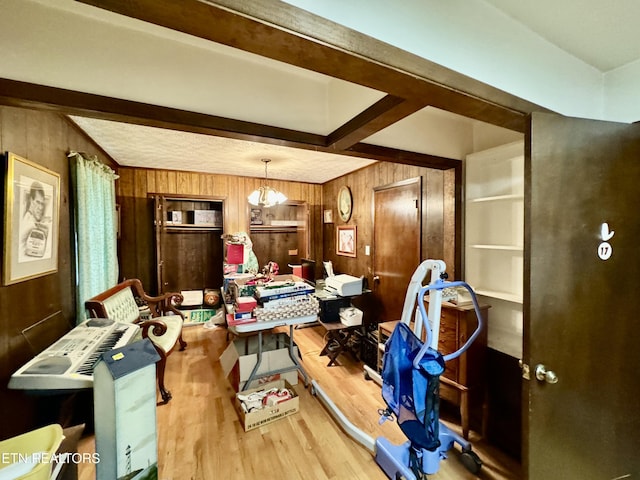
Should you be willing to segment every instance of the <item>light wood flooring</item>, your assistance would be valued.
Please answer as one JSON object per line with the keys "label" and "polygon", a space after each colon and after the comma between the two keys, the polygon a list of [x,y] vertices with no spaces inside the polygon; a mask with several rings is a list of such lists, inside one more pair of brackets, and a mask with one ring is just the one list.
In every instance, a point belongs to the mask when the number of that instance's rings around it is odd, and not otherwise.
{"label": "light wood flooring", "polygon": [[[189,347],[183,352],[176,351],[169,357],[165,383],[174,396],[170,402],[157,408],[159,480],[206,480],[225,479],[246,480],[277,478],[315,480],[336,479],[384,480],[386,476],[376,463],[373,454],[346,435],[335,422],[317,397],[301,382],[295,387],[300,399],[300,412],[249,432],[244,432],[232,403],[234,392],[222,371],[218,358],[226,346],[226,330],[221,327],[209,330],[198,325],[185,328],[184,335]],[[384,436],[397,445],[407,440],[394,422],[379,423],[377,410],[384,407],[379,385],[364,378],[362,365],[346,353],[339,357],[340,365],[327,367],[328,358],[318,355],[323,348],[324,329],[320,325],[295,330],[294,336],[300,350],[305,370],[321,387],[352,423],[374,438]],[[467,471],[459,460],[457,450],[450,451],[447,459],[441,461],[439,472],[428,477],[437,480],[467,479],[516,480],[521,478],[520,465],[472,432],[470,437],[474,449],[485,463],[477,476]],[[90,464],[80,464],[79,480],[95,479],[95,468]],[[79,448],[80,452],[94,452],[94,437],[88,435],[82,439]]]}

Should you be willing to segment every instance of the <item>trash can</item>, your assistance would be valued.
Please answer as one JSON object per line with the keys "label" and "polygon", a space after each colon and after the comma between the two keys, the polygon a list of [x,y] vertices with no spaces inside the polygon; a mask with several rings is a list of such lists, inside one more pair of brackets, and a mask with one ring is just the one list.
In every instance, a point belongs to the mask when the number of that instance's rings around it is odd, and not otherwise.
{"label": "trash can", "polygon": [[5,440],[0,442],[0,480],[50,480],[53,464],[50,457],[57,451],[64,437],[62,427],[56,423]]}

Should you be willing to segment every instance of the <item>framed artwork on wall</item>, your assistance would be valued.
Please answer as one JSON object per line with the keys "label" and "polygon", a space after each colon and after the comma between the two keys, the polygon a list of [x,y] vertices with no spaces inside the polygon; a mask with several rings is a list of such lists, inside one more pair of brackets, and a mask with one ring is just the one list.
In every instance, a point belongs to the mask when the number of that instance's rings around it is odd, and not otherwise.
{"label": "framed artwork on wall", "polygon": [[258,208],[251,208],[250,213],[250,225],[262,225],[263,223],[262,210]]}
{"label": "framed artwork on wall", "polygon": [[323,211],[324,224],[325,223],[333,223],[333,216],[332,212],[334,212],[330,209],[327,209]]}
{"label": "framed artwork on wall", "polygon": [[8,285],[57,272],[58,266],[60,175],[39,165],[7,151],[4,161],[5,182],[4,189],[4,208],[3,285]]}
{"label": "framed artwork on wall", "polygon": [[349,220],[352,214],[353,202],[351,191],[348,186],[344,186],[338,191],[337,202],[337,206],[340,218],[345,222]]}
{"label": "framed artwork on wall", "polygon": [[343,256],[356,257],[356,226],[339,226],[335,228],[337,232],[336,243],[336,253]]}

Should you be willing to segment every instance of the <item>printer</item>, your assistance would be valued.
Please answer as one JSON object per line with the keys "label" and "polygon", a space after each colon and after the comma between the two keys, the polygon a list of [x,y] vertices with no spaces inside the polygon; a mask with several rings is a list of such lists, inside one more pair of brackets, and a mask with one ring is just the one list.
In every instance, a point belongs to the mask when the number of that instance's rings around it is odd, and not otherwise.
{"label": "printer", "polygon": [[325,290],[343,297],[359,295],[362,294],[362,278],[360,278],[345,274],[340,274],[327,277],[325,280]]}

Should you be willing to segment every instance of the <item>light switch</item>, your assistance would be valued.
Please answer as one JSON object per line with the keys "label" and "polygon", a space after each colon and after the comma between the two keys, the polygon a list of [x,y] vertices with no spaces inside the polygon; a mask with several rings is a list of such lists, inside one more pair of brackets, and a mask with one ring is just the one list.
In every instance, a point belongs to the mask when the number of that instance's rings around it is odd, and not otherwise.
{"label": "light switch", "polygon": [[369,256],[370,254],[370,247],[369,245],[365,245],[365,255]]}

